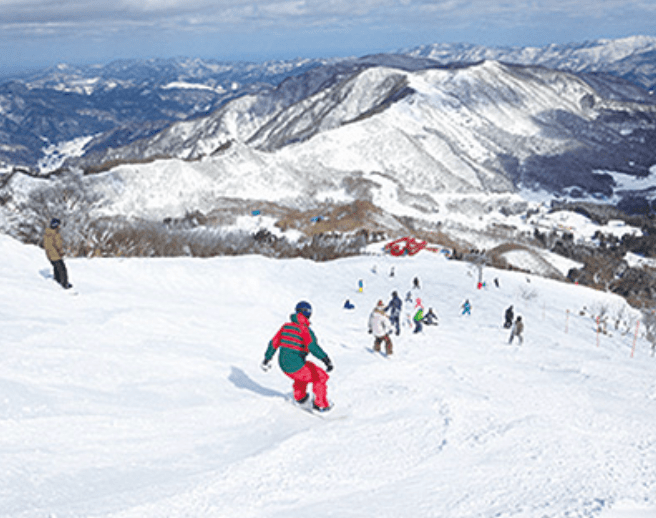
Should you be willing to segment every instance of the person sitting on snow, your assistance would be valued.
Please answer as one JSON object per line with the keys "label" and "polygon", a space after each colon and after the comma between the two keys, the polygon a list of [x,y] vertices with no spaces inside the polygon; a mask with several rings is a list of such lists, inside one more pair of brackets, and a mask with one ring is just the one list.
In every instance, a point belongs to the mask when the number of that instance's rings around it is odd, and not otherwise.
{"label": "person sitting on snow", "polygon": [[423,318],[423,323],[427,325],[438,325],[438,320],[437,315],[433,312],[432,308],[429,308],[428,312],[426,314]]}
{"label": "person sitting on snow", "polygon": [[[312,383],[314,396],[313,407],[319,411],[327,411],[332,407],[328,401],[326,384],[329,377],[327,373],[333,369],[333,365],[329,357],[318,344],[315,334],[310,328],[311,305],[305,301],[300,301],[295,308],[295,313],[291,315],[290,322],[284,324],[269,343],[264,359],[261,365],[264,371],[270,370],[270,362],[277,351],[280,350],[278,361],[280,367],[285,374],[294,381],[293,386],[293,396],[297,403],[303,403],[308,400],[307,385]],[[326,365],[326,371],[306,359],[309,352]]]}

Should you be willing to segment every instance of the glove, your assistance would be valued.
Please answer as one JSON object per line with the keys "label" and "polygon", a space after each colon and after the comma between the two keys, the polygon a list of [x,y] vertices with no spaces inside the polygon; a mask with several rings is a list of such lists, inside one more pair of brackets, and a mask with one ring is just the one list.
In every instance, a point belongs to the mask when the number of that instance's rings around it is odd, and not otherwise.
{"label": "glove", "polygon": [[369,329],[368,332],[368,334],[372,334],[372,329]]}
{"label": "glove", "polygon": [[332,371],[334,367],[329,357],[326,357],[323,361],[326,366],[326,370],[327,372],[331,372]]}
{"label": "glove", "polygon": [[268,372],[271,368],[271,365],[270,360],[265,359],[260,365],[262,369],[264,372]]}

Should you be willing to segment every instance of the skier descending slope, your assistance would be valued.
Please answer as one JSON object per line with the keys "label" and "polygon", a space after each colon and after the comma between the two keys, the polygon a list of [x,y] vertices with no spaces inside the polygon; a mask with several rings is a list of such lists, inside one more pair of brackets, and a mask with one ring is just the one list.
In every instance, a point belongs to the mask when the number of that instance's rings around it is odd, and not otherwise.
{"label": "skier descending slope", "polygon": [[[280,349],[279,364],[284,373],[293,380],[294,399],[299,403],[304,403],[309,397],[307,390],[307,384],[312,383],[314,398],[313,406],[315,410],[322,412],[330,410],[331,406],[328,401],[326,383],[329,378],[328,373],[334,368],[328,356],[318,344],[314,333],[310,328],[311,305],[307,302],[301,301],[296,305],[295,312],[290,318],[290,322],[284,324],[269,343],[262,366],[263,370],[268,371],[270,367],[270,362],[278,349]],[[326,365],[326,371],[311,362],[305,360],[309,352]]]}

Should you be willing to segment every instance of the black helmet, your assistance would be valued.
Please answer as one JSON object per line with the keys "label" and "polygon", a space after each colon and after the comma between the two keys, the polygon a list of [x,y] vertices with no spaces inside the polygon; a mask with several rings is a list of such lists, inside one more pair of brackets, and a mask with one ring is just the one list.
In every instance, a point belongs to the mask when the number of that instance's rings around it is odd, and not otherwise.
{"label": "black helmet", "polygon": [[298,302],[295,308],[296,313],[300,313],[309,319],[312,313],[312,309],[311,304],[305,301],[301,301],[299,302]]}
{"label": "black helmet", "polygon": [[54,229],[55,228],[59,227],[60,223],[61,223],[59,219],[55,218],[52,218],[50,224],[50,228]]}

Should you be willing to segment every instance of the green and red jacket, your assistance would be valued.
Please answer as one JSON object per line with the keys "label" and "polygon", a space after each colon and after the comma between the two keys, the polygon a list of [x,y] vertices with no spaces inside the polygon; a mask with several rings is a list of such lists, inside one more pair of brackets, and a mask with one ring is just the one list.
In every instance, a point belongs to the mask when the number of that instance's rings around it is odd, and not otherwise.
{"label": "green and red jacket", "polygon": [[310,353],[322,361],[328,356],[318,344],[314,333],[310,328],[310,322],[304,315],[298,313],[291,315],[290,322],[283,325],[278,332],[269,343],[265,356],[267,362],[271,360],[278,349],[280,349],[279,360],[279,364],[282,370],[287,373],[294,373],[301,369],[305,364],[308,353]]}

